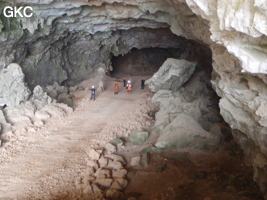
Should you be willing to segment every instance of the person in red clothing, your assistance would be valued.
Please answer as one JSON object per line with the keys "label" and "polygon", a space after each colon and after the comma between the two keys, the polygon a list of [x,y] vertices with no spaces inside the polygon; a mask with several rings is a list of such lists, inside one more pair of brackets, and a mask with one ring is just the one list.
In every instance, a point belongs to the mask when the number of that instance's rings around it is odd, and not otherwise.
{"label": "person in red clothing", "polygon": [[131,93],[132,85],[130,81],[129,80],[126,86],[127,92],[129,95]]}
{"label": "person in red clothing", "polygon": [[114,87],[114,95],[117,94],[118,96],[119,89],[119,85],[117,81],[116,80]]}

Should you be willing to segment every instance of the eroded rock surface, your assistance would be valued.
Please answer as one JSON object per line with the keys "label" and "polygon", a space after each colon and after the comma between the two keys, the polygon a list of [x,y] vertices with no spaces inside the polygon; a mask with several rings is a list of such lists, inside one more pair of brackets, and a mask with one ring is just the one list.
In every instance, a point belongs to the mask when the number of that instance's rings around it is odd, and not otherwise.
{"label": "eroded rock surface", "polygon": [[198,122],[191,117],[185,114],[180,114],[169,124],[162,130],[162,132],[155,145],[158,148],[168,148],[166,147],[172,148],[170,147],[179,148],[185,148],[204,149],[208,148],[212,146],[217,146],[220,142],[220,136],[208,132],[203,129]]}
{"label": "eroded rock surface", "polygon": [[0,78],[1,76],[0,83],[0,106],[5,106],[3,105],[10,106],[16,106],[20,104],[21,102],[25,102],[28,98],[31,93],[27,85],[24,81],[24,75],[19,65],[15,63],[13,63],[9,65],[8,64],[7,68],[0,70]]}
{"label": "eroded rock surface", "polygon": [[152,92],[156,92],[159,90],[169,90],[176,91],[190,78],[193,73],[195,69],[196,63],[192,63],[185,60],[181,60],[169,58],[164,63],[157,72],[153,75],[151,79],[147,80],[145,84],[149,87]]}
{"label": "eroded rock surface", "polygon": [[3,84],[3,88],[4,90],[0,92],[3,98],[1,98],[2,104],[6,106],[0,110],[0,122],[1,128],[0,132],[2,137],[1,139],[5,141],[9,141],[3,134],[14,131],[23,129],[26,127],[31,127],[34,131],[34,129],[42,126],[46,120],[52,117],[63,117],[68,113],[73,112],[71,108],[64,104],[56,103],[56,100],[48,96],[39,85],[35,87],[32,94],[24,81],[24,75],[19,65],[12,62],[7,69],[2,69],[0,73],[2,73],[2,78],[0,82]]}

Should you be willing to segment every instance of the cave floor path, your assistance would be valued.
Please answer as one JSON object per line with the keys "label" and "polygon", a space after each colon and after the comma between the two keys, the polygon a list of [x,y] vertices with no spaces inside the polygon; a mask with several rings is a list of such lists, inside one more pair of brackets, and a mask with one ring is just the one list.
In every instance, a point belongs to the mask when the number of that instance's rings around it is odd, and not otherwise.
{"label": "cave floor path", "polygon": [[98,93],[95,101],[89,101],[90,94],[90,90],[84,91],[86,95],[80,102],[74,112],[63,118],[53,119],[40,129],[35,132],[34,138],[22,138],[21,145],[11,146],[15,152],[10,159],[0,165],[0,199],[23,199],[23,196],[34,193],[35,190],[48,195],[52,191],[46,188],[60,185],[65,186],[71,185],[77,175],[76,169],[80,169],[84,165],[86,165],[86,155],[92,148],[103,147],[106,143],[115,138],[117,134],[125,136],[132,130],[140,128],[144,120],[142,112],[145,112],[145,98],[148,94],[148,90],[139,90],[139,80],[134,86],[132,95],[127,94],[121,83],[119,95],[113,95],[113,88],[114,80],[111,79],[106,90],[102,93]]}

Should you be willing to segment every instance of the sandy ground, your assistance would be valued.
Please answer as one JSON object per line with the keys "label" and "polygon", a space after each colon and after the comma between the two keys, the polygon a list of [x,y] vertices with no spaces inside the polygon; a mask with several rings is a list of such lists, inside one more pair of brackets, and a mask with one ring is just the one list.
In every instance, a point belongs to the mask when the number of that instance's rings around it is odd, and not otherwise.
{"label": "sandy ground", "polygon": [[[147,97],[148,89],[140,90],[140,78],[133,79],[133,93],[129,95],[120,83],[120,91],[118,95],[113,94],[114,79],[111,78],[106,81],[106,90],[101,93],[96,93],[96,101],[89,101],[90,91],[78,91],[76,94],[77,98],[75,111],[70,115],[64,118],[51,120],[39,130],[33,130],[27,134],[25,133],[13,140],[5,144],[1,149],[2,158],[7,159],[1,159],[0,174],[0,199],[51,199],[65,191],[75,190],[74,180],[78,178],[80,173],[84,167],[87,155],[86,153],[91,148],[101,147],[111,140],[117,137],[127,136],[133,130],[141,130],[150,121],[146,114],[148,107]],[[82,83],[81,85],[85,87],[90,87],[97,84],[94,79]]]}
{"label": "sandy ground", "polygon": [[[117,137],[124,137],[127,141],[127,135],[134,130],[149,130],[153,120],[146,115],[151,106],[149,100],[151,94],[148,89],[140,90],[141,77],[132,77],[133,83],[133,93],[128,95],[120,82],[120,92],[116,96],[113,92],[114,78],[108,78],[106,82],[106,90],[101,93],[97,93],[95,102],[89,100],[90,94],[89,90],[75,92],[76,99],[74,112],[68,116],[50,120],[41,128],[18,132],[14,138],[0,149],[0,199],[6,200],[43,199],[84,199],[78,198],[80,190],[76,183],[86,175],[86,163],[90,149],[101,148],[111,140]],[[152,200],[263,200],[258,188],[252,179],[252,169],[244,165],[242,153],[232,141],[212,152],[202,152],[169,150],[162,153],[149,152],[149,158],[150,162],[148,167],[130,166],[130,158],[139,155],[141,150],[152,145],[157,137],[156,133],[151,133],[149,140],[143,145],[138,146],[125,143],[125,148],[119,149],[118,154],[123,156],[127,161],[128,178],[129,184],[119,199],[123,200],[132,199],[130,200]],[[92,79],[82,83],[81,86],[89,88],[93,85],[97,85],[96,80]],[[98,199],[92,197],[87,199]]]}

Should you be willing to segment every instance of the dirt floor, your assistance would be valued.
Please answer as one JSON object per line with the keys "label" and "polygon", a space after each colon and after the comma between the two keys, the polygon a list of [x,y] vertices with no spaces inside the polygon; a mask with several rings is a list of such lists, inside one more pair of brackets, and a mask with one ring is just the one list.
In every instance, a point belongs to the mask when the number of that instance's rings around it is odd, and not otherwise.
{"label": "dirt floor", "polygon": [[[17,132],[16,137],[2,146],[0,150],[0,199],[9,200],[44,199],[48,200],[57,199],[106,199],[97,197],[86,198],[79,196],[79,189],[76,183],[83,177],[88,149],[100,149],[114,138],[123,138],[126,142],[116,153],[123,156],[127,162],[126,166],[128,185],[117,199],[126,200],[257,200],[263,199],[258,187],[253,180],[252,168],[245,165],[242,153],[233,140],[223,144],[218,149],[210,151],[197,151],[186,149],[180,151],[171,149],[163,151],[153,148],[153,144],[158,134],[151,132],[149,139],[144,145],[132,145],[127,141],[127,137],[130,132],[136,130],[149,130],[154,121],[147,114],[151,107],[149,100],[152,95],[146,87],[144,91],[140,89],[141,78],[148,77],[132,77],[133,83],[133,94],[127,94],[120,81],[120,90],[118,95],[114,95],[113,88],[115,78],[108,78],[106,82],[106,90],[101,93],[97,93],[95,101],[89,101],[90,90],[75,91],[75,110],[71,115],[61,118],[49,120],[43,127],[38,129],[29,127],[26,131]],[[131,158],[138,155],[148,156],[149,162],[142,166],[130,166]],[[96,80],[92,79],[82,83],[81,87],[88,88],[96,84]]]}

